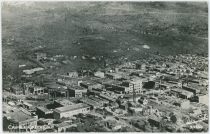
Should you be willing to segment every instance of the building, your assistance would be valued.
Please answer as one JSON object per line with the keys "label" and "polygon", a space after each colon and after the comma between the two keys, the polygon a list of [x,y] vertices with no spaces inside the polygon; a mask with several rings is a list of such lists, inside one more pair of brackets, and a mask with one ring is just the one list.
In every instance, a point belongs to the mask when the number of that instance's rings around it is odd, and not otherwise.
{"label": "building", "polygon": [[86,89],[86,92],[82,91],[84,90],[73,88],[69,89],[68,88],[69,95],[68,93],[69,97],[80,98],[82,97],[84,93],[88,92],[87,91]]}
{"label": "building", "polygon": [[94,75],[95,77],[104,78],[105,76],[104,72],[98,71],[94,73]]}
{"label": "building", "polygon": [[55,108],[56,107],[57,108],[58,107],[62,107],[72,105],[76,104],[75,103],[67,99],[57,99],[59,100],[55,100],[53,104]]}
{"label": "building", "polygon": [[23,101],[22,103],[23,107],[24,108],[28,110],[33,110],[34,108],[35,107],[31,104],[27,102]]}
{"label": "building", "polygon": [[30,93],[37,95],[45,93],[44,92],[45,88],[44,87],[36,86],[32,86],[34,87],[30,87]]}
{"label": "building", "polygon": [[73,87],[68,87],[67,92],[67,97],[71,97],[78,98],[82,97],[83,95],[87,93],[87,89],[85,88],[83,88],[79,86],[71,86]]}
{"label": "building", "polygon": [[119,105],[119,109],[120,108],[124,110],[128,110],[129,107],[127,102],[123,102]]}
{"label": "building", "polygon": [[75,128],[76,126],[77,125],[66,123],[68,122],[63,122],[59,124],[57,124],[53,127],[58,131],[56,132],[66,132],[66,128],[67,129],[74,126]]}
{"label": "building", "polygon": [[20,85],[19,86],[18,84],[13,86],[12,85],[11,90],[14,94],[19,95],[23,94],[23,90]]}
{"label": "building", "polygon": [[109,120],[105,121],[105,126],[112,130],[112,131],[116,131],[122,128],[122,125],[116,121],[112,120]]}
{"label": "building", "polygon": [[118,73],[107,73],[104,75],[108,78],[116,80],[117,79],[121,79],[123,77]]}
{"label": "building", "polygon": [[24,64],[22,64],[17,67],[21,68],[26,67],[26,65]]}
{"label": "building", "polygon": [[150,116],[148,120],[148,121],[152,127],[153,126],[160,127],[160,125],[161,119],[158,117],[154,116]]}
{"label": "building", "polygon": [[203,79],[208,79],[208,71],[200,71],[199,73],[198,71],[198,76],[202,78]]}
{"label": "building", "polygon": [[147,105],[148,103],[148,101],[146,97],[140,97],[140,100],[139,98],[138,102],[143,105]]}
{"label": "building", "polygon": [[122,85],[128,87],[129,87],[129,92],[134,92],[135,90],[135,93],[141,93],[142,91],[142,80],[140,79],[131,79],[133,80],[128,80],[123,82]]}
{"label": "building", "polygon": [[171,93],[173,94],[177,97],[185,99],[188,99],[194,96],[195,95],[191,92],[178,88],[173,88],[175,89],[171,89]]}
{"label": "building", "polygon": [[80,100],[82,102],[91,106],[91,108],[99,108],[109,104],[109,101],[95,96],[91,96],[89,97],[87,99],[87,97]]}
{"label": "building", "polygon": [[200,103],[204,104],[208,106],[209,102],[209,98],[207,93],[206,95],[199,95],[198,98],[199,103]]}
{"label": "building", "polygon": [[101,89],[103,86],[102,85],[93,81],[82,81],[77,83],[79,84],[77,85],[81,85],[80,86],[90,90],[94,89],[98,89],[96,88]]}
{"label": "building", "polygon": [[27,83],[23,83],[23,94],[26,95],[30,94],[30,88],[34,86],[33,82],[29,82]]}
{"label": "building", "polygon": [[77,78],[78,77],[78,73],[76,72],[68,72],[67,75],[68,77],[73,78]]}
{"label": "building", "polygon": [[115,102],[116,100],[114,97],[107,94],[100,93],[98,96],[103,99],[108,100],[110,102]]}
{"label": "building", "polygon": [[67,87],[65,86],[59,85],[58,83],[52,82],[51,83],[47,85],[47,87],[49,98],[56,99],[58,97],[67,97],[66,92]]}
{"label": "building", "polygon": [[175,102],[173,104],[173,105],[178,106],[183,109],[187,109],[190,108],[190,101],[188,100],[179,99],[175,100]]}
{"label": "building", "polygon": [[99,108],[103,106],[103,103],[98,102],[89,98],[84,98],[80,100],[81,102],[86,104],[90,106],[91,108],[92,109]]}
{"label": "building", "polygon": [[38,116],[38,118],[53,118],[53,111],[48,109],[44,107],[37,107],[36,109],[36,113]]}
{"label": "building", "polygon": [[200,93],[200,92],[203,88],[203,87],[197,84],[193,83],[189,82],[191,83],[187,82],[189,83],[183,85],[182,88],[187,91],[191,92],[195,95]]}
{"label": "building", "polygon": [[54,117],[55,119],[59,119],[63,117],[65,118],[72,117],[74,115],[81,114],[79,113],[86,114],[90,111],[90,106],[86,105],[88,104],[81,103],[77,103],[79,104],[72,105],[61,107],[54,109]]}
{"label": "building", "polygon": [[11,112],[5,115],[3,119],[5,123],[3,123],[5,129],[13,132],[27,132],[27,131],[29,132],[33,130],[36,130],[37,126],[37,119],[38,121],[37,117],[35,117],[31,115],[27,112],[23,110],[18,110],[14,112]]}
{"label": "building", "polygon": [[36,72],[44,70],[44,68],[39,67],[31,69],[23,70],[23,74],[24,73],[28,75],[30,75]]}
{"label": "building", "polygon": [[127,94],[132,92],[134,91],[129,89],[131,88],[125,86],[114,84],[105,84],[106,90],[107,90],[120,94]]}
{"label": "building", "polygon": [[167,82],[164,83],[160,83],[159,86],[161,89],[168,89],[172,88],[177,87],[176,85],[171,83],[165,83]]}
{"label": "building", "polygon": [[137,66],[133,63],[129,62],[126,62],[122,65],[120,65],[121,68],[126,69],[135,69],[136,67]]}
{"label": "building", "polygon": [[90,96],[89,98],[101,104],[102,105],[108,105],[109,103],[109,101],[105,99],[100,98],[97,96]]}
{"label": "building", "polygon": [[35,54],[37,62],[38,61],[42,59],[46,59],[47,58],[47,54],[45,53],[38,52],[36,53]]}
{"label": "building", "polygon": [[129,107],[129,110],[133,112],[131,113],[139,113],[143,111],[143,107]]}
{"label": "building", "polygon": [[[124,100],[126,100],[128,102],[138,101],[142,97],[138,95],[135,95],[135,98],[134,98],[134,95],[133,94],[127,94],[123,96]],[[135,99],[135,100],[134,100]]]}
{"label": "building", "polygon": [[167,81],[168,83],[180,88],[182,88],[182,81]]}
{"label": "building", "polygon": [[146,70],[146,64],[144,63],[136,63],[136,69]]}

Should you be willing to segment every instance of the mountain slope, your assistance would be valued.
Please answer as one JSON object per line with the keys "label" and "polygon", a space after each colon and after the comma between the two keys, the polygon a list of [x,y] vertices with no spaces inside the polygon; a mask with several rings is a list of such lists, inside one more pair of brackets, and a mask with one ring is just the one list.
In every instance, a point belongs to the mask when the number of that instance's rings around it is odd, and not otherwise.
{"label": "mountain slope", "polygon": [[[2,15],[3,61],[9,71],[14,70],[21,62],[19,56],[24,52],[31,51],[31,49],[41,45],[46,47],[47,54],[64,54],[70,56],[78,55],[79,56],[87,55],[94,56],[104,56],[105,58],[118,60],[122,56],[132,60],[140,58],[145,52],[155,52],[157,51],[162,54],[171,54],[184,53],[187,51],[193,53],[208,53],[208,8],[207,3],[203,2],[118,2],[3,2]],[[144,49],[142,45],[147,45],[151,49]],[[78,67],[83,65],[82,63],[78,63]],[[12,65],[9,63],[15,63]]]}

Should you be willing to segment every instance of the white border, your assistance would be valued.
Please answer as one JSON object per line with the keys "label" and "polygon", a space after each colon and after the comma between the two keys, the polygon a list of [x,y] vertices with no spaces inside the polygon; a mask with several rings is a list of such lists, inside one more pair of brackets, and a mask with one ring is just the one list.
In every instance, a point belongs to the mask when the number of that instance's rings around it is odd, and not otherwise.
{"label": "white border", "polygon": [[[110,2],[145,2],[157,1],[160,2],[207,2],[208,4],[208,13],[209,11],[209,1],[207,0],[1,0],[1,6],[2,7],[4,1],[5,2],[36,2],[34,1],[41,2],[86,2],[84,1],[93,2],[105,2],[103,1]],[[0,77],[1,75],[0,82],[0,86],[2,90],[1,92],[3,92],[2,84],[2,25],[0,25],[0,40],[1,38],[0,47],[0,56],[1,54],[0,61]],[[0,116],[2,119],[2,93],[0,93]],[[1,119],[0,126],[0,133],[11,134],[13,133],[3,132],[3,122]],[[210,53],[209,40],[210,36],[208,33],[208,51],[209,61],[210,61]],[[125,132],[128,134],[139,134],[139,132]],[[104,132],[92,132],[90,133],[96,134],[100,133],[103,134],[107,134]],[[1,14],[2,8],[1,9],[0,12],[0,23],[2,22],[1,19]],[[210,14],[208,14],[208,24],[210,19]],[[115,132],[113,133],[118,134],[122,133],[124,132]],[[208,25],[208,32],[209,34],[210,25]],[[183,133],[174,133],[177,134],[185,134]],[[210,77],[210,73],[208,73],[209,79]],[[43,133],[46,134],[53,134],[51,133]],[[210,66],[208,66],[209,71],[210,70]],[[70,132],[73,134],[76,132]],[[79,132],[78,134],[83,134]],[[209,98],[210,98],[210,94],[209,93]],[[153,134],[151,133],[146,133],[149,134]],[[161,133],[156,133],[159,134],[163,134]],[[210,82],[209,80],[209,84],[210,86]],[[210,126],[210,122],[208,125]],[[114,132],[110,132],[108,133],[112,133]],[[58,134],[62,134],[64,133],[60,133]],[[195,133],[193,134],[197,134],[199,133]],[[209,100],[210,103],[210,99]],[[207,133],[209,133],[208,131]],[[32,132],[31,134],[33,134]],[[85,132],[84,134],[86,134]],[[208,64],[210,65],[209,63]],[[210,130],[210,127],[209,128]]]}
{"label": "white border", "polygon": [[62,2],[60,1],[67,2],[80,2],[85,1],[90,2],[92,1],[97,2],[101,2],[105,1],[110,2],[156,2],[154,1],[159,2],[207,2],[210,0],[0,0],[3,2],[32,2],[36,1],[45,2]]}

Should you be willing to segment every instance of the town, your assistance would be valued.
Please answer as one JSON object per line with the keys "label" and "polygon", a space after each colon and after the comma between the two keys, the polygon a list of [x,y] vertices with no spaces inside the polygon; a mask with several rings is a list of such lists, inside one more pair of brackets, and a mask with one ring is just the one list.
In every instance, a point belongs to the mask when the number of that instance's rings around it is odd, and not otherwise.
{"label": "town", "polygon": [[145,59],[123,62],[123,64],[112,66],[107,63],[104,64],[104,68],[100,68],[92,70],[88,69],[83,69],[72,71],[55,71],[60,67],[62,70],[62,65],[67,64],[73,60],[79,59],[82,60],[96,60],[102,57],[75,56],[69,57],[65,55],[48,55],[47,52],[37,51],[28,55],[24,55],[27,60],[34,64],[19,64],[18,69],[17,77],[7,75],[3,80],[3,130],[9,132],[208,132],[208,56],[193,54],[161,55],[157,53]]}

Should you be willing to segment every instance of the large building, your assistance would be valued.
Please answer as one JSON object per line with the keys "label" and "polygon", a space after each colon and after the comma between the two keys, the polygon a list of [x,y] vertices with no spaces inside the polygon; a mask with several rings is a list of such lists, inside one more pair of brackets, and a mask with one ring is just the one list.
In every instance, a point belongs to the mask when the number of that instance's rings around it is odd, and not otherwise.
{"label": "large building", "polygon": [[83,88],[79,86],[71,86],[73,87],[69,87],[67,90],[67,97],[71,97],[78,98],[82,97],[83,95],[87,93],[87,89],[85,88]]}
{"label": "large building", "polygon": [[178,106],[183,109],[187,109],[191,107],[190,102],[191,101],[184,99],[186,100],[180,99],[177,98],[175,102],[174,101],[173,105]]}
{"label": "large building", "polygon": [[90,106],[86,105],[88,104],[79,103],[78,104],[66,106],[64,107],[56,108],[54,111],[54,117],[55,119],[59,119],[63,117],[65,118],[72,117],[74,115],[80,114],[81,113],[85,114],[89,112],[90,110]]}
{"label": "large building", "polygon": [[32,86],[34,87],[30,87],[30,93],[37,95],[39,94],[43,94],[45,89],[44,87],[36,86]]}
{"label": "large building", "polygon": [[117,79],[121,79],[122,77],[123,76],[118,73],[107,73],[104,75],[108,78],[116,80]]}
{"label": "large building", "polygon": [[76,127],[76,125],[75,124],[71,124],[66,122],[61,122],[63,123],[57,124],[53,127],[58,131],[56,132],[66,132],[67,129],[71,127]]}
{"label": "large building", "polygon": [[194,94],[192,92],[178,88],[173,88],[172,90],[171,88],[171,93],[177,97],[183,98],[184,99],[188,99],[194,96]]}
{"label": "large building", "polygon": [[38,52],[36,53],[35,54],[37,62],[38,61],[42,59],[46,59],[47,58],[47,54],[46,53]]}
{"label": "large building", "polygon": [[29,82],[27,83],[23,83],[23,94],[25,95],[30,94],[30,88],[34,86],[33,82]]}
{"label": "large building", "polygon": [[53,118],[53,111],[48,109],[44,107],[37,107],[36,109],[36,113],[38,116],[38,118]]}
{"label": "large building", "polygon": [[80,86],[90,90],[95,89],[99,89],[97,88],[101,89],[103,86],[100,84],[93,81],[81,81],[77,83],[79,84],[77,85],[81,85]]}
{"label": "large building", "polygon": [[73,78],[77,78],[78,77],[78,73],[76,72],[68,72],[67,75],[67,77]]}
{"label": "large building", "polygon": [[182,88],[185,90],[186,90],[193,93],[195,95],[197,95],[203,92],[207,92],[208,90],[207,86],[201,86],[200,84],[191,82],[186,83],[188,84],[185,83]]}
{"label": "large building", "polygon": [[59,99],[55,100],[53,104],[55,108],[56,107],[57,108],[58,107],[62,107],[72,105],[76,104],[75,103],[67,99]]}
{"label": "large building", "polygon": [[133,90],[131,90],[128,86],[124,86],[116,84],[107,84],[105,85],[107,90],[120,94],[127,94],[133,92]]}
{"label": "large building", "polygon": [[4,129],[9,130],[7,131],[17,132],[21,132],[21,131],[23,132],[35,130],[37,126],[37,119],[38,121],[37,117],[30,115],[30,113],[29,112],[22,109],[23,110],[19,110],[12,112],[11,112],[5,115],[3,120],[4,120],[3,126],[4,124]]}
{"label": "large building", "polygon": [[92,108],[90,109],[99,108],[103,106],[103,104],[101,103],[96,101],[89,98],[84,98],[80,100],[81,102],[86,104],[90,106]]}
{"label": "large building", "polygon": [[103,72],[98,71],[94,73],[94,75],[95,77],[104,78],[105,76],[104,72]]}
{"label": "large building", "polygon": [[19,95],[23,94],[23,87],[22,89],[20,85],[15,85],[11,87],[11,90],[14,94]]}
{"label": "large building", "polygon": [[129,87],[129,92],[133,92],[134,91],[136,93],[141,93],[142,91],[142,80],[140,79],[131,79],[133,80],[128,80],[123,82],[122,85],[126,87]]}

